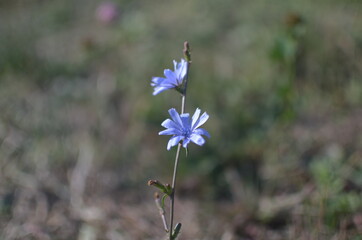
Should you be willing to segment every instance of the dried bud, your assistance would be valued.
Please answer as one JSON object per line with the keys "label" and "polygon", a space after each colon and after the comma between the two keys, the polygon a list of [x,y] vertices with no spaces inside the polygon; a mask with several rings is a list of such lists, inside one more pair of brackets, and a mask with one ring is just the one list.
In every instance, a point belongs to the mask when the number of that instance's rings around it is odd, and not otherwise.
{"label": "dried bud", "polygon": [[184,48],[183,50],[184,56],[188,63],[191,63],[191,52],[189,44],[186,40],[184,43]]}
{"label": "dried bud", "polygon": [[154,193],[154,197],[157,201],[157,199],[160,199],[159,193],[157,192]]}

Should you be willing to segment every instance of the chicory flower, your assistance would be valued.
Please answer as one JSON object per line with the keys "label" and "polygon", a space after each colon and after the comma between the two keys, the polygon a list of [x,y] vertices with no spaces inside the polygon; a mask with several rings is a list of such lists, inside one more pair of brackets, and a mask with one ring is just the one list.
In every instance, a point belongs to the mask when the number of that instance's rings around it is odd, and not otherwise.
{"label": "chicory flower", "polygon": [[174,71],[169,70],[171,69],[166,69],[164,70],[164,74],[166,78],[158,77],[154,77],[153,76],[151,85],[152,87],[153,85],[154,89],[153,95],[156,95],[166,90],[175,88],[176,90],[180,91],[183,83],[183,81],[187,73],[187,69],[188,65],[186,61],[182,58],[180,63],[176,62],[175,60],[173,61],[174,65]]}
{"label": "chicory flower", "polygon": [[159,131],[159,135],[173,135],[169,141],[167,146],[167,150],[171,150],[171,147],[176,146],[181,140],[183,148],[187,148],[187,146],[191,141],[200,146],[201,146],[205,143],[205,139],[200,135],[204,135],[210,138],[210,135],[205,129],[199,128],[202,125],[208,120],[209,116],[205,111],[199,119],[201,111],[198,107],[191,119],[188,113],[180,114],[173,108],[168,111],[172,119],[166,119],[161,125],[167,129],[160,132]]}

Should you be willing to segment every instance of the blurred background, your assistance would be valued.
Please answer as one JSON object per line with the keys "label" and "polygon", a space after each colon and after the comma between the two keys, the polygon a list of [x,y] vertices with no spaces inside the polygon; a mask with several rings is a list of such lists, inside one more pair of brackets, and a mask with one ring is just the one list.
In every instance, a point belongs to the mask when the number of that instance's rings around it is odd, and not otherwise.
{"label": "blurred background", "polygon": [[212,136],[202,148],[190,144],[188,158],[183,152],[179,167],[176,221],[184,223],[180,239],[221,240],[347,239],[362,240],[362,2],[353,0],[290,1],[202,0],[198,1],[64,0],[0,0],[0,230],[0,239],[156,240],[165,237],[161,220],[153,199],[154,189],[147,186],[149,178],[170,184],[175,150],[166,151],[168,136],[158,136],[161,122],[168,117],[167,109],[180,106],[180,98],[176,92],[168,91],[152,97],[151,76],[162,76],[165,68],[173,68],[172,59],[180,60],[184,41],[189,41],[193,52],[186,112],[193,112],[196,106],[209,113],[210,119],[204,126]]}

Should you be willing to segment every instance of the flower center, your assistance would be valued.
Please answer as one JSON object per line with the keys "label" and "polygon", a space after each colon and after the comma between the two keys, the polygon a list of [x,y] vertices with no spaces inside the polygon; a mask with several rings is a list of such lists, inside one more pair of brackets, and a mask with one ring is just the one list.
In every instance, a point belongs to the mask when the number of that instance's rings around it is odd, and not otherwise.
{"label": "flower center", "polygon": [[183,136],[185,136],[185,138],[189,138],[191,134],[192,133],[190,129],[188,129],[184,128],[182,132]]}

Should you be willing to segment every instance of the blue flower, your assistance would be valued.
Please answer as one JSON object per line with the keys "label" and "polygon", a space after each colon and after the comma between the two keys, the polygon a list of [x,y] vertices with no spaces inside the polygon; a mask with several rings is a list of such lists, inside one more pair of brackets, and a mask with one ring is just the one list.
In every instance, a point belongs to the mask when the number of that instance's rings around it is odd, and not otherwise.
{"label": "blue flower", "polygon": [[171,150],[171,147],[176,146],[182,139],[182,144],[185,149],[190,141],[191,141],[200,146],[202,146],[205,142],[204,138],[200,135],[204,135],[210,138],[209,133],[205,129],[199,128],[202,125],[208,120],[209,116],[206,112],[202,114],[200,118],[199,118],[201,111],[198,107],[191,119],[189,113],[180,114],[173,108],[168,111],[172,119],[166,119],[161,125],[167,129],[160,132],[159,131],[159,135],[173,135],[169,141],[167,146],[167,150]]}
{"label": "blue flower", "polygon": [[152,87],[153,85],[154,89],[153,95],[156,95],[166,90],[176,88],[178,91],[182,84],[185,77],[187,73],[187,63],[183,58],[179,64],[175,60],[173,61],[174,65],[174,71],[169,70],[171,69],[166,69],[164,70],[164,74],[166,78],[158,77],[154,77],[153,76],[151,85]]}

